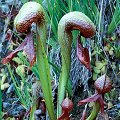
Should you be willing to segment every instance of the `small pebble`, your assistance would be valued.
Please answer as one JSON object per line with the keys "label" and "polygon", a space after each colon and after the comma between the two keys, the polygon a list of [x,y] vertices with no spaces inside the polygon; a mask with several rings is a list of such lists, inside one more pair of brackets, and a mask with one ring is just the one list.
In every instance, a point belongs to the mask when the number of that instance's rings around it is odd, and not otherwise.
{"label": "small pebble", "polygon": [[25,114],[25,108],[21,105],[17,104],[13,104],[12,107],[12,109],[11,109],[6,113],[10,116],[17,117]]}
{"label": "small pebble", "polygon": [[39,115],[43,112],[39,109],[35,111],[34,113],[35,115]]}
{"label": "small pebble", "polygon": [[120,109],[120,103],[119,103],[117,104],[116,105],[117,109]]}
{"label": "small pebble", "polygon": [[2,12],[7,14],[7,12],[8,14],[10,10],[8,5],[7,4],[3,4],[1,7]]}
{"label": "small pebble", "polygon": [[8,111],[12,106],[13,105],[7,102],[3,102],[3,111]]}

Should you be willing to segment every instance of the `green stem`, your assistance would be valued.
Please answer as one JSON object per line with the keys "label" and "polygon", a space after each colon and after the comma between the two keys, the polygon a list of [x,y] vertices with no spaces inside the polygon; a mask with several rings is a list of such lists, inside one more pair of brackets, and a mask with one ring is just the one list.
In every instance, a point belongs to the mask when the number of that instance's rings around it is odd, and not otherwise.
{"label": "green stem", "polygon": [[[52,90],[50,76],[50,72],[47,56],[45,50],[45,46],[44,42],[45,44],[46,36],[46,26],[45,24],[43,25],[37,25],[37,53],[36,51],[37,56],[37,60],[38,70],[40,78],[40,81],[44,97],[46,106],[49,114],[49,116],[51,120],[55,120],[54,107],[52,95]],[[44,43],[44,46],[43,45]]]}
{"label": "green stem", "polygon": [[26,102],[23,98],[21,92],[20,92],[16,83],[16,81],[13,75],[11,68],[9,64],[6,65],[10,74],[10,76],[12,80],[13,84],[14,82],[15,87],[15,91],[16,93],[19,97],[22,104],[26,107]]}
{"label": "green stem", "polygon": [[100,106],[98,102],[95,102],[93,106],[93,107],[92,111],[90,115],[86,120],[94,120],[97,116],[100,110]]}
{"label": "green stem", "polygon": [[36,109],[36,103],[33,102],[32,107],[30,113],[30,118],[28,119],[33,120],[35,119],[34,113]]}
{"label": "green stem", "polygon": [[[70,58],[71,50],[71,45],[70,47],[72,39],[71,38],[73,37],[71,36],[69,40],[69,43],[67,44],[68,46],[63,48],[66,48],[64,49],[61,47],[62,59],[62,72],[60,76],[58,90],[58,98],[57,105],[58,103],[57,110],[57,117],[59,117],[61,113],[61,104],[64,98],[67,84],[68,83],[70,68],[70,60],[71,56]],[[60,46],[67,46],[64,44],[64,41],[62,45],[60,42]],[[63,36],[66,36],[64,35],[63,34],[62,39],[64,40]]]}
{"label": "green stem", "polygon": [[57,108],[57,118],[59,117],[62,111],[62,110],[61,106],[60,106],[65,96],[65,93],[67,84],[69,77],[70,69],[71,55],[71,51],[72,35],[72,30],[79,30],[81,33],[81,35],[88,38],[88,37],[92,37],[95,33],[95,27],[91,20],[84,14],[80,12],[74,11],[76,12],[71,12],[63,16],[60,21],[58,25],[58,41],[60,45],[61,49],[62,59],[62,72],[60,76],[58,90]]}

